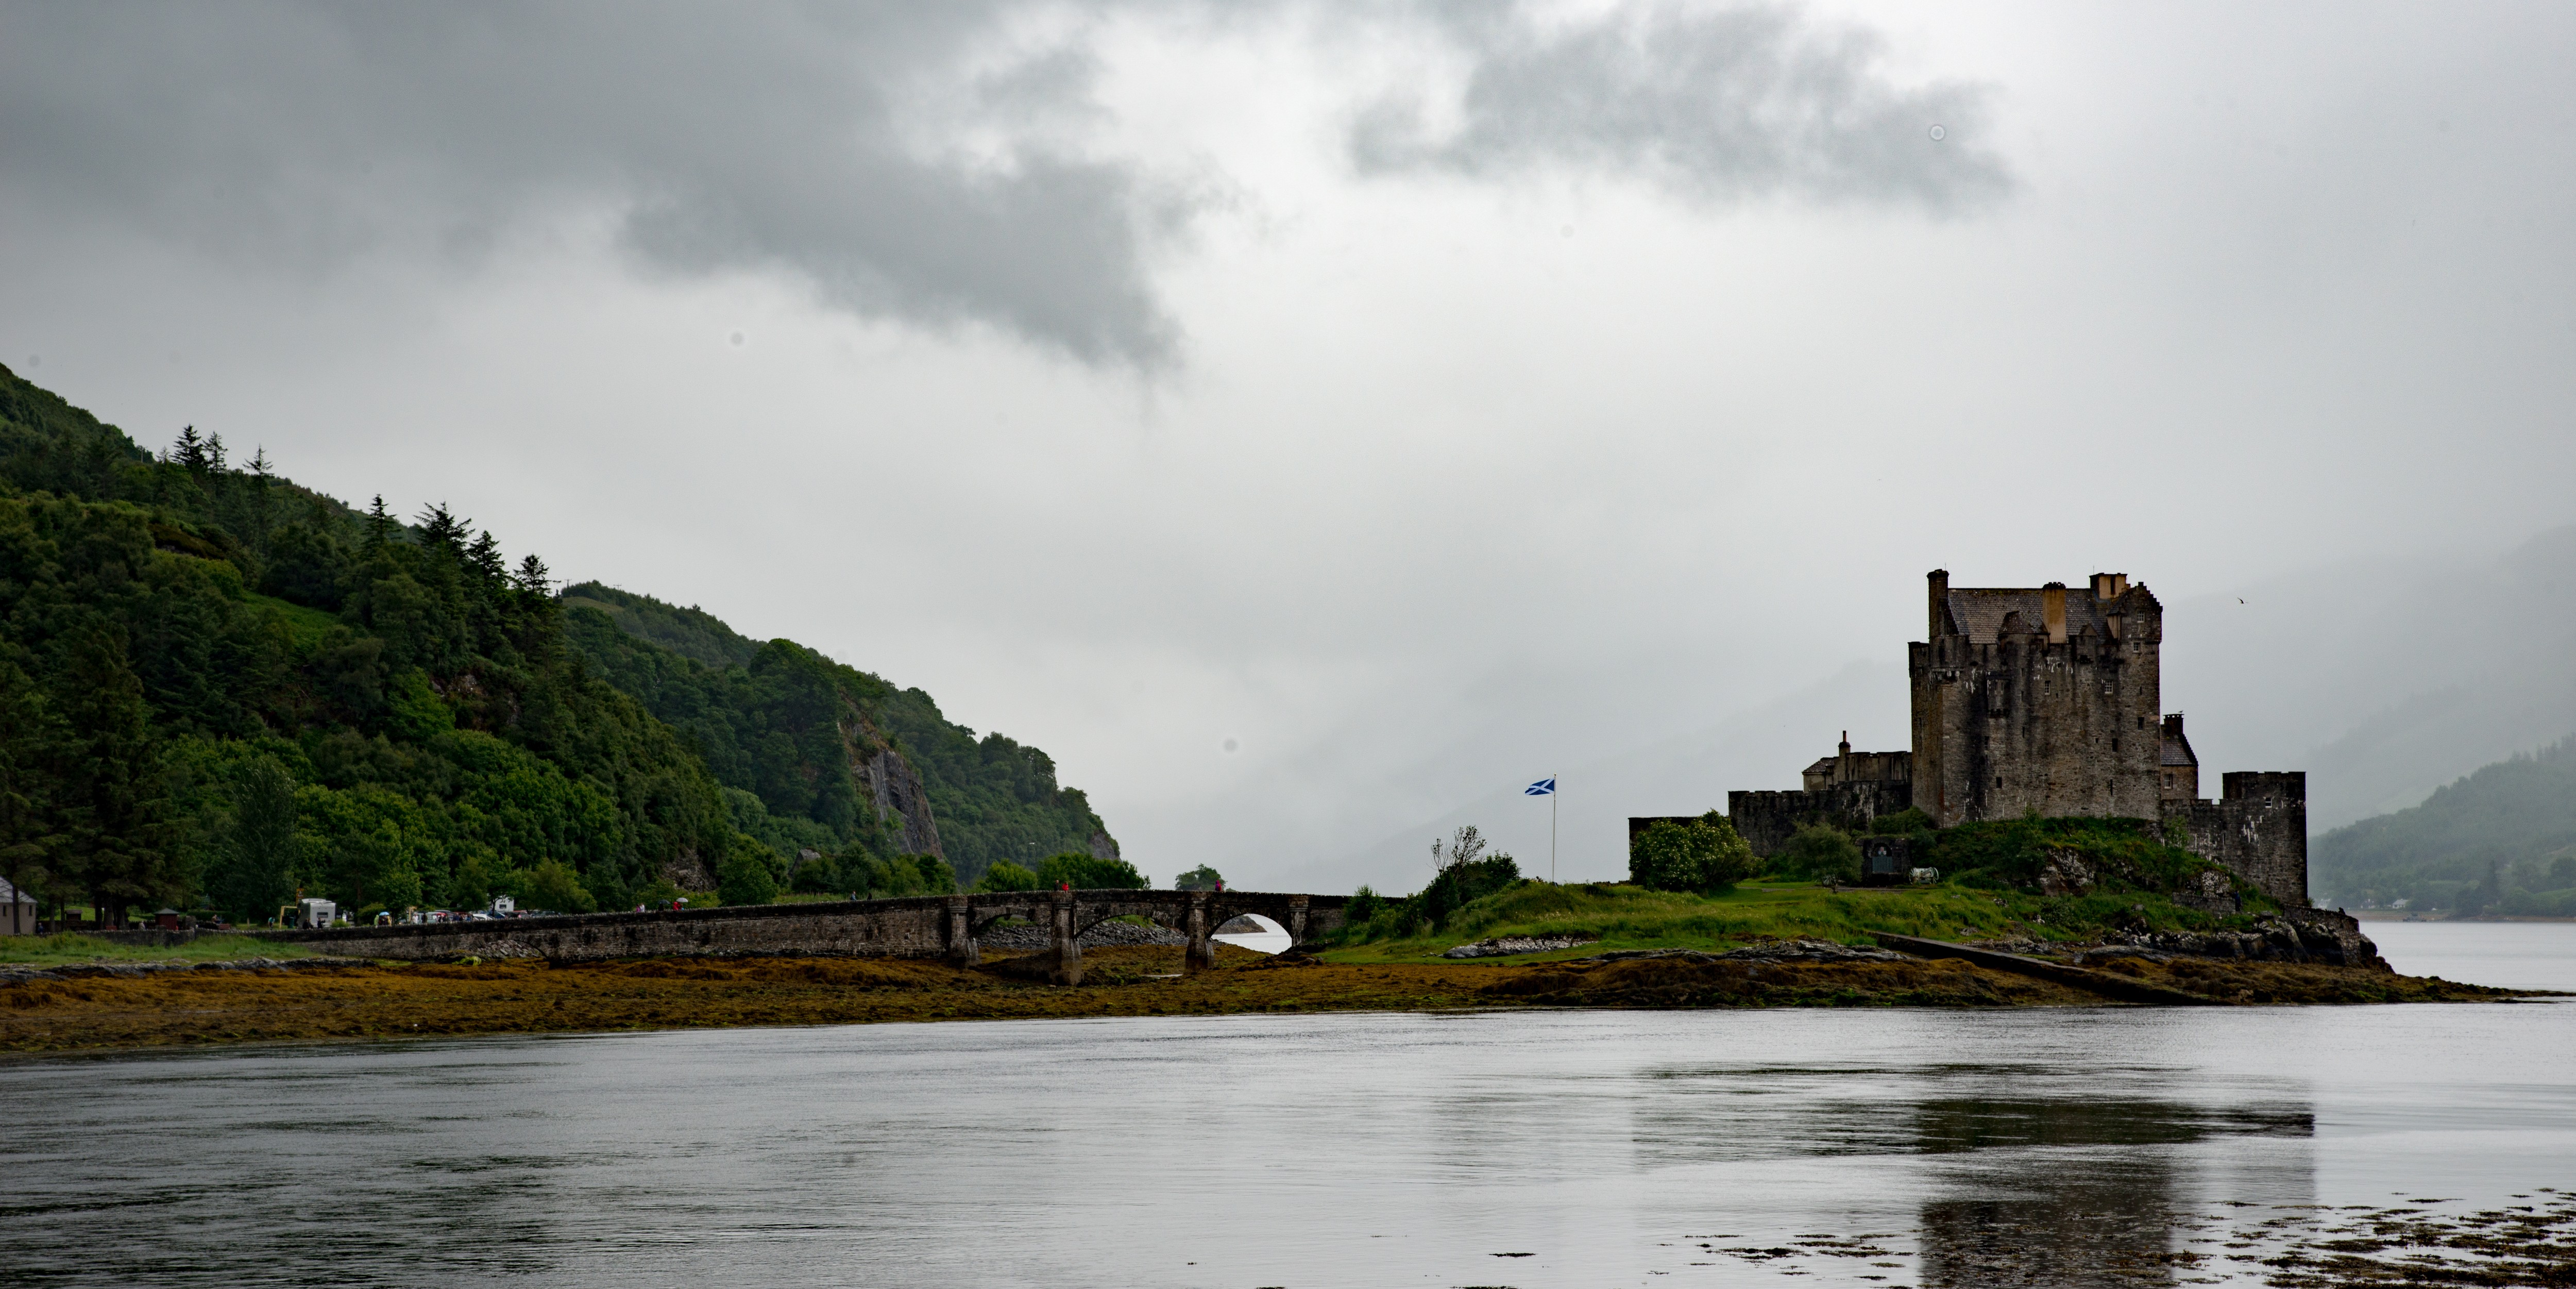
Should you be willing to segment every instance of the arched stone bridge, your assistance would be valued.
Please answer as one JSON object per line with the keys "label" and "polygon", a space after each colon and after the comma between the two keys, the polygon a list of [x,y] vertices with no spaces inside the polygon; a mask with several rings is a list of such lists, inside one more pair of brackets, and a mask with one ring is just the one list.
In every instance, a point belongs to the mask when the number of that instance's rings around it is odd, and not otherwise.
{"label": "arched stone bridge", "polygon": [[945,938],[960,966],[979,962],[982,933],[1004,918],[1020,918],[1048,928],[1051,944],[1029,971],[1064,984],[1079,981],[1080,935],[1101,923],[1123,917],[1141,916],[1187,936],[1184,970],[1191,973],[1215,964],[1213,931],[1233,919],[1248,914],[1260,914],[1285,927],[1293,943],[1306,943],[1342,926],[1344,897],[1221,891],[1082,890],[983,894],[947,897],[950,922]]}
{"label": "arched stone bridge", "polygon": [[998,920],[1017,917],[1050,929],[1050,947],[1021,961],[1015,973],[1069,984],[1080,979],[1080,934],[1106,920],[1137,915],[1186,935],[1185,970],[1195,972],[1215,963],[1212,931],[1238,915],[1261,914],[1284,926],[1296,943],[1321,939],[1342,926],[1346,897],[1282,893],[1115,890],[1079,890],[976,894],[443,923],[255,933],[265,938],[303,943],[325,953],[372,958],[431,959],[459,956],[541,956],[556,962],[690,954],[772,954],[935,958],[970,967],[981,962],[980,936]]}

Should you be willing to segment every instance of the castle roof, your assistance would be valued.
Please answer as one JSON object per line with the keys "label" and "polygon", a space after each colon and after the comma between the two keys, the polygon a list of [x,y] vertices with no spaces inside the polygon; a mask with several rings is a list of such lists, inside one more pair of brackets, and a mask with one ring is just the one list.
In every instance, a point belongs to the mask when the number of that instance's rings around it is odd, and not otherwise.
{"label": "castle roof", "polygon": [[[2022,630],[2044,631],[2043,588],[1952,588],[1946,594],[1949,618],[1956,630],[1973,644],[1995,644],[2009,616],[2018,613]],[[2096,600],[2088,587],[2069,588],[2065,593],[2066,632],[2070,638],[2090,633],[2105,637],[2109,636],[2108,613],[2116,607],[2142,609],[2156,604],[2142,583],[2110,600]]]}
{"label": "castle roof", "polygon": [[2197,759],[2187,740],[2177,732],[2168,729],[2162,738],[2160,750],[2160,765],[2164,767],[2197,767]]}

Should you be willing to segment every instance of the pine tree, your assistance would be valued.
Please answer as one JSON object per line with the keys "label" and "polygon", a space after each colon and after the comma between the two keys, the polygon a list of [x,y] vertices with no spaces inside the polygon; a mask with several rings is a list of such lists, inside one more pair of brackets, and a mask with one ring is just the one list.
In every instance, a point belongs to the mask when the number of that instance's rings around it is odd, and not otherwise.
{"label": "pine tree", "polygon": [[523,558],[514,579],[522,591],[542,597],[550,594],[552,583],[547,565],[533,552]]}
{"label": "pine tree", "polygon": [[192,424],[184,427],[167,457],[194,473],[202,475],[209,470],[210,461],[206,439],[198,434]]}
{"label": "pine tree", "polygon": [[53,737],[51,714],[37,685],[13,662],[0,657],[0,872],[15,889],[33,896],[47,885],[49,852],[63,840],[51,829],[49,779],[45,762]]}
{"label": "pine tree", "polygon": [[72,633],[53,699],[66,727],[56,750],[63,810],[64,866],[110,925],[120,925],[131,903],[183,899],[187,884],[164,846],[166,804],[142,684],[128,663],[126,634],[121,626],[99,621]]}
{"label": "pine tree", "polygon": [[477,537],[468,550],[467,561],[488,593],[504,586],[508,580],[508,571],[505,559],[496,540],[486,529]]}
{"label": "pine tree", "polygon": [[416,517],[423,545],[442,552],[453,558],[463,559],[466,547],[465,536],[471,521],[459,518],[442,502],[433,505]]}
{"label": "pine tree", "polygon": [[362,553],[371,556],[380,553],[392,537],[397,527],[397,522],[390,513],[381,494],[377,494],[365,518],[365,535]]}
{"label": "pine tree", "polygon": [[247,767],[236,786],[232,821],[224,842],[223,869],[212,893],[223,908],[242,914],[264,917],[287,902],[293,894],[292,870],[296,852],[295,780],[274,757],[260,756]]}

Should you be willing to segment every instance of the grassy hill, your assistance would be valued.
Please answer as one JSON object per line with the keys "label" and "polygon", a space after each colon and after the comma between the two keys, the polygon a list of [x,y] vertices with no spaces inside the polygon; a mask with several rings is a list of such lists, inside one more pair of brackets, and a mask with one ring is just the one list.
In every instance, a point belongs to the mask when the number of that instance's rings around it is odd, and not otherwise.
{"label": "grassy hill", "polygon": [[827,862],[790,879],[800,890],[855,890],[869,885],[828,860],[855,847],[882,858],[907,849],[898,820],[882,816],[858,780],[865,761],[888,749],[920,780],[933,806],[941,851],[962,882],[971,884],[995,862],[1009,859],[1030,867],[1055,852],[1115,848],[1082,791],[1058,785],[1053,761],[1043,752],[996,733],[982,735],[947,720],[929,694],[844,665],[784,639],[756,644],[708,614],[586,582],[564,592],[570,640],[603,678],[685,735],[730,794],[737,826],[791,855],[803,847],[825,852]]}
{"label": "grassy hill", "polygon": [[1079,848],[1101,828],[1080,793],[1058,788],[1044,753],[947,724],[929,699],[779,641],[756,645],[707,615],[591,584],[558,598],[542,559],[507,560],[495,535],[438,506],[405,523],[378,501],[362,513],[189,430],[159,454],[0,366],[0,872],[47,907],[210,909],[262,918],[299,893],[331,897],[348,909],[478,906],[500,891],[557,911],[620,906],[720,880],[739,898],[792,882],[799,847],[830,851],[829,880],[919,890],[952,885],[950,868],[889,851],[884,821],[850,781],[848,750],[893,752],[916,771],[969,873],[1015,848]]}
{"label": "grassy hill", "polygon": [[1836,889],[1780,869],[1718,890],[1653,890],[1634,883],[1564,885],[1521,879],[1508,855],[1450,869],[1467,886],[1448,901],[1427,898],[1442,885],[1400,901],[1359,894],[1334,956],[1348,961],[1396,961],[1437,955],[1453,945],[1490,937],[1585,936],[1596,942],[1555,956],[1578,956],[1607,950],[1736,947],[1762,937],[1810,937],[1864,945],[1878,931],[1958,941],[2016,936],[2088,942],[2112,931],[2197,932],[2248,929],[2278,906],[2224,868],[2165,842],[2148,821],[2089,818],[2027,819],[1905,831],[1919,860],[1943,873],[1939,882],[1890,888]]}
{"label": "grassy hill", "polygon": [[2321,902],[2357,907],[2403,907],[2464,913],[2576,915],[2576,737],[2484,767],[2435,792],[2420,805],[2336,829],[2315,840],[2311,868]]}

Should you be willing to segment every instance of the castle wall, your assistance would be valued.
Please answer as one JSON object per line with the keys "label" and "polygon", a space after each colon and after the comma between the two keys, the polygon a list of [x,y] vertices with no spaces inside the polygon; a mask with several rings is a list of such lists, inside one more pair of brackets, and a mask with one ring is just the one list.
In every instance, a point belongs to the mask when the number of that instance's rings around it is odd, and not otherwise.
{"label": "castle wall", "polygon": [[2304,772],[2231,772],[2222,777],[2222,797],[2216,801],[2199,800],[2166,802],[2161,816],[2168,824],[2179,823],[2186,832],[2185,849],[2227,867],[2288,908],[2308,907],[2307,829]]}
{"label": "castle wall", "polygon": [[1901,812],[1912,805],[1912,784],[1905,781],[1862,780],[1837,784],[1819,791],[1731,791],[1728,795],[1728,819],[1757,857],[1768,858],[1777,853],[1800,825],[1822,822],[1857,831],[1879,815]]}

